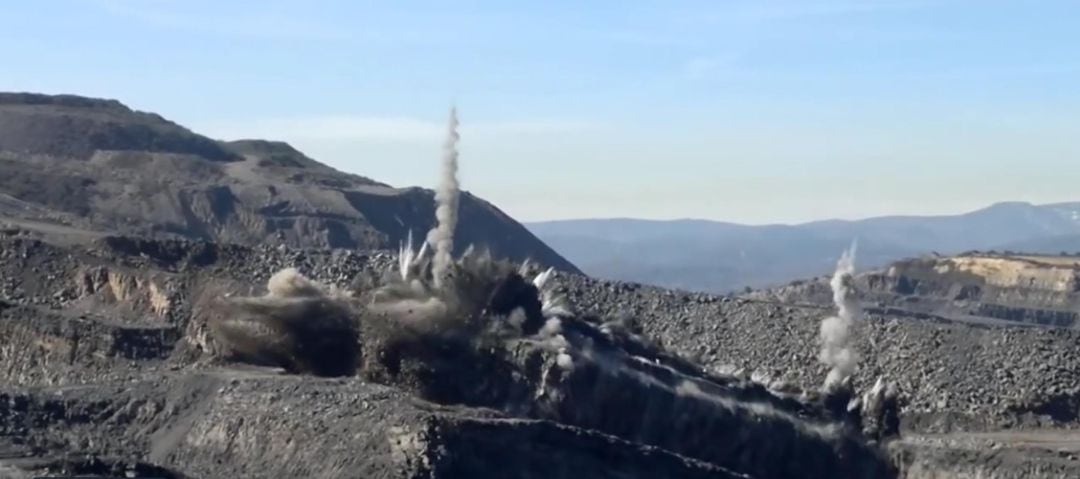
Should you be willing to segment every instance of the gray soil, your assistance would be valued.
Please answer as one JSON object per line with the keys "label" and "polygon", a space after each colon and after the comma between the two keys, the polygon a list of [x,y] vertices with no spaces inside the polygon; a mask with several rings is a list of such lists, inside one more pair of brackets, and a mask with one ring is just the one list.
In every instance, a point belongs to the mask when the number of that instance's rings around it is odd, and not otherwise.
{"label": "gray soil", "polygon": [[[57,244],[39,232],[10,227],[0,243],[0,334],[5,338],[0,354],[7,409],[0,416],[4,437],[0,465],[21,473],[162,468],[177,477],[278,477],[277,470],[319,477],[426,477],[458,470],[470,477],[504,477],[499,471],[514,470],[513,477],[557,477],[587,470],[590,477],[733,477],[732,464],[718,458],[703,460],[670,449],[602,433],[603,423],[560,422],[507,413],[506,409],[434,402],[407,386],[382,385],[356,378],[324,379],[283,374],[280,370],[224,364],[203,353],[205,334],[198,326],[206,300],[226,294],[256,294],[270,274],[289,265],[333,285],[348,286],[375,280],[394,264],[391,254],[108,237],[77,245]],[[871,315],[857,336],[863,360],[855,381],[861,390],[881,373],[896,382],[903,396],[902,437],[883,450],[905,477],[1068,477],[1079,469],[1067,452],[1075,425],[1076,337],[1072,330],[987,326],[903,316]],[[817,326],[828,308],[685,293],[561,274],[556,279],[582,314],[621,315],[671,351],[698,361],[722,377],[746,377],[775,390],[817,389],[826,370],[815,359]],[[830,477],[757,474],[750,477]],[[482,451],[512,448],[514,453],[489,454]],[[1061,437],[1060,441],[1035,440],[1031,437]],[[993,448],[970,446],[992,440]]]}

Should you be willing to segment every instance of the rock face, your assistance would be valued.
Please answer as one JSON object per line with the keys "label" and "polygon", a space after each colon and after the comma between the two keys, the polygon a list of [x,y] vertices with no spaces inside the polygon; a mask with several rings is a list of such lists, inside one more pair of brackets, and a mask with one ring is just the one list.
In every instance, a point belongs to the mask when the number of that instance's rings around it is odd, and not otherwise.
{"label": "rock face", "polygon": [[[1079,425],[1073,400],[1080,396],[1080,333],[1070,328],[1009,327],[1009,323],[962,322],[925,314],[919,315],[888,308],[869,309],[853,331],[853,345],[860,358],[854,380],[858,390],[869,388],[880,374],[895,382],[903,395],[902,428],[908,431],[932,432]],[[770,301],[669,291],[635,284],[604,282],[576,276],[560,276],[559,280],[578,309],[600,315],[625,313],[638,319],[643,332],[686,357],[696,358],[714,370],[752,375],[765,384],[791,384],[808,390],[820,387],[828,367],[818,362],[820,321],[836,311],[830,306]]]}
{"label": "rock face", "polygon": [[[423,354],[399,355],[395,370],[367,369],[355,377],[329,378],[284,374],[277,370],[221,362],[205,328],[212,300],[227,293],[256,296],[271,272],[290,265],[338,287],[352,289],[387,272],[395,258],[379,253],[233,246],[187,241],[112,237],[80,246],[60,246],[26,232],[0,238],[0,335],[0,384],[0,470],[31,477],[44,472],[93,473],[140,470],[168,477],[265,477],[283,474],[322,477],[507,477],[621,477],[890,477],[884,454],[811,402],[777,396],[756,383],[704,374],[693,364],[627,336],[605,334],[596,323],[566,319],[561,336],[575,355],[572,369],[548,341],[528,336],[476,349],[474,343],[441,339]],[[386,366],[374,332],[364,330],[363,354]],[[502,288],[510,303],[518,302],[518,288]]]}
{"label": "rock face", "polygon": [[892,477],[893,473],[878,452],[815,405],[778,397],[757,383],[701,374],[692,367],[680,370],[673,359],[630,355],[625,346],[589,340],[606,337],[585,324],[562,320],[568,351],[583,348],[584,354],[567,353],[570,359],[560,363],[559,353],[549,351],[529,339],[514,342],[510,351],[465,362],[457,358],[421,356],[409,358],[428,367],[409,366],[402,370],[426,372],[423,378],[396,378],[404,384],[417,384],[417,392],[425,397],[482,406],[599,431],[637,443],[650,445],[756,477]]}
{"label": "rock face", "polygon": [[[416,357],[398,376],[378,380],[386,386],[355,378],[321,379],[216,363],[205,320],[210,300],[226,295],[258,295],[272,273],[289,266],[321,281],[344,288],[364,288],[388,272],[396,259],[387,253],[224,245],[195,241],[110,237],[77,246],[59,245],[33,231],[9,228],[0,239],[0,381],[10,406],[0,417],[6,442],[0,442],[0,471],[32,477],[43,470],[98,471],[157,467],[190,477],[263,477],[275,470],[306,471],[317,476],[338,466],[368,472],[371,477],[426,477],[446,471],[464,471],[473,477],[503,477],[508,469],[523,477],[555,477],[573,472],[557,464],[569,464],[596,477],[736,477],[746,464],[788,466],[794,463],[772,460],[786,441],[750,448],[755,434],[740,435],[737,416],[709,416],[712,400],[696,405],[691,386],[683,386],[684,397],[663,392],[686,374],[700,390],[739,403],[765,405],[810,422],[822,413],[770,391],[814,390],[819,387],[827,369],[816,361],[818,327],[828,308],[695,294],[560,274],[552,281],[585,316],[626,317],[623,328],[655,340],[670,352],[652,359],[630,348],[622,360],[660,382],[652,393],[636,393],[632,376],[605,376],[582,360],[572,374],[560,374],[558,355],[524,340],[500,351],[497,362],[471,361],[462,375],[415,375],[441,363]],[[993,458],[967,451],[971,431],[1036,431],[1077,424],[1080,359],[1072,330],[991,326],[880,312],[871,314],[854,336],[862,361],[855,376],[856,389],[865,390],[882,374],[900,389],[902,440],[887,447],[902,477],[939,477],[928,472],[982,473],[984,477],[1025,477],[1025,471],[1044,471],[1048,477],[1069,477],[1077,464],[1036,442],[1019,444],[1000,438]],[[227,437],[255,435],[272,427],[275,453],[262,455]],[[314,431],[330,433],[325,455],[334,464],[316,463],[295,445],[318,440]],[[235,417],[287,408],[297,416],[241,420]],[[699,432],[679,441],[662,433],[673,427]],[[713,373],[687,369],[682,358],[696,358]],[[566,333],[567,342],[582,342],[589,328]],[[752,477],[785,477],[775,471],[753,469]],[[499,462],[484,461],[476,451],[510,451],[493,455]],[[154,289],[168,301],[166,311],[156,305]],[[381,414],[400,419],[368,422]],[[115,436],[100,448],[87,446]],[[488,378],[517,378],[487,384]],[[477,388],[499,394],[476,395]]]}
{"label": "rock face", "polygon": [[[411,232],[420,239],[433,226],[434,213],[433,192],[418,188],[394,188],[363,177],[343,173],[308,158],[285,143],[256,140],[218,142],[194,133],[155,114],[134,111],[113,100],[27,94],[0,94],[0,171],[0,218],[45,229],[68,228],[78,231],[176,237],[245,244],[271,243],[300,247],[368,249],[395,248]],[[470,244],[490,249],[494,254],[520,261],[528,259],[569,272],[577,269],[492,204],[464,192],[461,198],[457,245],[462,250]]]}
{"label": "rock face", "polygon": [[[580,429],[539,421],[514,420],[463,408],[443,407],[420,401],[391,388],[362,382],[291,377],[260,371],[211,370],[188,374],[168,373],[120,383],[101,383],[77,388],[47,388],[30,392],[0,391],[0,433],[35,457],[4,461],[17,470],[49,470],[83,474],[100,471],[103,465],[120,463],[120,470],[147,468],[161,477],[364,477],[387,478],[420,477],[503,477],[506,471],[521,471],[516,477],[658,477],[733,478],[742,477],[705,464]],[[92,453],[98,457],[97,462],[61,462],[51,454],[65,450]]]}
{"label": "rock face", "polygon": [[[971,253],[952,257],[926,257],[901,260],[881,269],[860,275],[858,284],[863,300],[878,309],[893,309],[899,312],[945,317],[962,321],[993,322],[1064,327],[1075,327],[1080,309],[1080,257],[1061,256]],[[825,281],[819,279],[755,293],[751,297],[787,302],[815,304],[828,304],[830,292]]]}

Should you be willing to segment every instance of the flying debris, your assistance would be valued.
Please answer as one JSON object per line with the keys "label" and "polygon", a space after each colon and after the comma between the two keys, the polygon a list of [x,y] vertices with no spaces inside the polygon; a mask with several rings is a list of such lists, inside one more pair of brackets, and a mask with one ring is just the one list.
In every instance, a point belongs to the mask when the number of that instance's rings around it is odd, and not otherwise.
{"label": "flying debris", "polygon": [[407,281],[411,280],[418,272],[419,266],[424,259],[428,249],[428,241],[423,242],[418,252],[413,249],[413,237],[411,229],[408,233],[406,241],[399,246],[399,254],[398,259],[399,273],[402,280]]}
{"label": "flying debris", "polygon": [[539,292],[541,296],[542,312],[545,318],[554,318],[572,316],[574,315],[565,296],[557,292],[553,280],[556,273],[554,268],[549,267],[534,278],[532,283]]}

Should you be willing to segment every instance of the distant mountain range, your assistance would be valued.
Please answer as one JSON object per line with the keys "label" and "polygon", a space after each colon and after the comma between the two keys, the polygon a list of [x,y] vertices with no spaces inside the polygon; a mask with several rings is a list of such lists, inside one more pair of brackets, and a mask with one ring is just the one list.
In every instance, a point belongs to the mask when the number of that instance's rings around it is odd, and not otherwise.
{"label": "distant mountain range", "polygon": [[[434,223],[433,192],[422,188],[394,188],[371,179],[338,171],[309,158],[286,143],[262,140],[219,141],[199,135],[156,114],[132,110],[117,101],[65,95],[0,92],[0,221],[70,235],[126,234],[179,237],[246,244],[267,243],[306,247],[369,249],[395,248],[412,232],[420,242]],[[488,249],[498,256],[532,261],[569,271],[578,270],[509,216],[485,201],[464,191],[461,197],[456,247],[460,250],[471,244]],[[437,158],[433,158],[432,169],[438,168]]]}
{"label": "distant mountain range", "polygon": [[831,220],[792,225],[755,226],[700,220],[587,219],[529,223],[525,226],[588,274],[604,278],[639,282],[683,289],[721,292],[775,285],[831,272],[841,251],[858,239],[858,265],[863,269],[883,266],[897,259],[931,253],[952,254],[970,250],[1006,250],[1051,254],[1080,251],[1080,203],[1037,205],[1020,202],[1005,202],[965,214],[940,216],[887,216],[854,221]]}

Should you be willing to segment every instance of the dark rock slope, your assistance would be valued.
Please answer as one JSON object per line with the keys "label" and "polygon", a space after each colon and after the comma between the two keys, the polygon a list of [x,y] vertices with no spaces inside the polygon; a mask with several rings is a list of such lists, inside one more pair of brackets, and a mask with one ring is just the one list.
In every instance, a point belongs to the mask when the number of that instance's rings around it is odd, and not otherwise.
{"label": "dark rock slope", "polygon": [[[447,341],[434,345],[431,356],[415,356],[382,380],[285,375],[267,368],[220,363],[213,354],[204,319],[215,311],[208,305],[227,294],[259,294],[268,275],[288,265],[341,288],[376,280],[391,268],[394,258],[383,253],[218,245],[206,242],[108,237],[80,246],[59,246],[31,232],[10,230],[0,241],[0,406],[0,472],[29,478],[44,472],[89,473],[147,471],[161,477],[613,477],[839,477],[890,477],[884,456],[811,405],[779,397],[750,381],[713,378],[672,356],[637,357],[649,348],[636,345],[632,355],[604,345],[595,326],[566,327],[565,341],[594,352],[603,362],[580,357],[567,373],[550,347],[527,338],[470,357]],[[616,376],[603,372],[617,363],[625,362]],[[373,349],[373,336],[364,334],[364,346]]]}
{"label": "dark rock slope", "polygon": [[[48,472],[83,474],[110,472],[144,471],[142,477],[254,478],[259,477],[359,477],[382,478],[449,477],[623,478],[628,477],[670,477],[734,479],[741,477],[710,465],[582,429],[542,421],[514,420],[480,410],[433,405],[386,386],[350,380],[331,380],[283,376],[268,371],[221,369],[187,373],[153,374],[122,382],[103,382],[77,387],[50,387],[29,391],[0,390],[0,452],[17,457],[0,460],[0,472]],[[58,453],[64,451],[82,451],[84,455]]]}
{"label": "dark rock slope", "polygon": [[[194,133],[155,114],[134,111],[116,101],[62,95],[0,94],[0,217],[15,221],[45,221],[44,227],[68,227],[89,231],[177,237],[246,244],[267,243],[304,247],[371,249],[396,248],[411,230],[420,239],[432,227],[434,215],[433,192],[418,188],[394,188],[363,177],[343,173],[310,159],[285,143],[254,140],[219,142]],[[494,205],[465,192],[462,197],[457,246],[461,249],[473,244],[514,260],[531,259],[569,272],[577,269]]]}
{"label": "dark rock slope", "polygon": [[[551,477],[570,477],[569,464],[588,477],[734,477],[708,461],[735,467],[783,444],[712,456],[739,443],[739,427],[674,443],[659,427],[710,428],[699,416],[657,415],[655,424],[629,413],[635,397],[626,385],[612,383],[603,395],[550,396],[557,401],[506,403],[431,397],[400,382],[387,388],[352,378],[304,378],[205,362],[208,335],[201,321],[209,301],[225,294],[259,294],[269,275],[287,266],[342,288],[373,281],[390,269],[395,259],[389,253],[216,244],[196,241],[109,237],[79,246],[57,245],[33,232],[8,227],[0,236],[0,392],[6,399],[0,401],[0,476],[31,477],[43,470],[81,472],[164,467],[179,477],[265,477],[279,470],[325,477],[343,469],[375,477],[434,477],[455,472],[471,477]],[[897,384],[902,395],[902,440],[889,446],[904,477],[934,477],[935,470],[984,475],[972,477],[1031,477],[1022,471],[1044,471],[1043,477],[1075,477],[1080,443],[1069,430],[1080,424],[1075,412],[1080,401],[1080,338],[1072,330],[984,325],[875,312],[855,332],[861,359],[855,382],[863,391],[881,373]],[[697,359],[716,373],[752,378],[759,386],[719,385],[734,393],[817,389],[827,371],[816,361],[818,325],[830,308],[676,292],[563,274],[555,279],[581,313],[632,318],[628,325],[685,358]],[[509,369],[465,368],[475,374],[459,385],[466,394],[474,384],[490,388],[482,379],[507,374],[527,392],[536,390],[534,364],[549,365],[551,357],[533,363],[528,349],[513,349]],[[1014,434],[1066,426],[1055,441],[1030,441],[1013,450]],[[993,458],[968,445],[974,431],[999,431]],[[565,385],[589,381],[590,369],[583,364]],[[300,448],[297,444],[318,444],[319,456],[334,460],[312,463],[316,448]],[[254,447],[251,438],[268,431],[273,440]],[[1077,451],[1058,454],[1058,442]],[[602,407],[572,409],[578,402]],[[528,404],[550,405],[529,411]]]}
{"label": "dark rock slope", "polygon": [[[854,381],[864,389],[882,375],[895,382],[904,396],[902,414],[904,430],[921,432],[1080,425],[1080,332],[1073,329],[1011,326],[1005,322],[989,324],[955,321],[927,314],[914,314],[895,309],[868,308],[865,316],[854,326],[853,346],[860,357]],[[810,389],[820,386],[828,368],[819,362],[821,319],[836,313],[832,305],[783,302],[678,292],[628,283],[614,283],[567,275],[559,278],[575,305],[594,314],[626,314],[639,320],[643,331],[663,344],[718,371],[740,373],[777,387],[789,385]]]}

